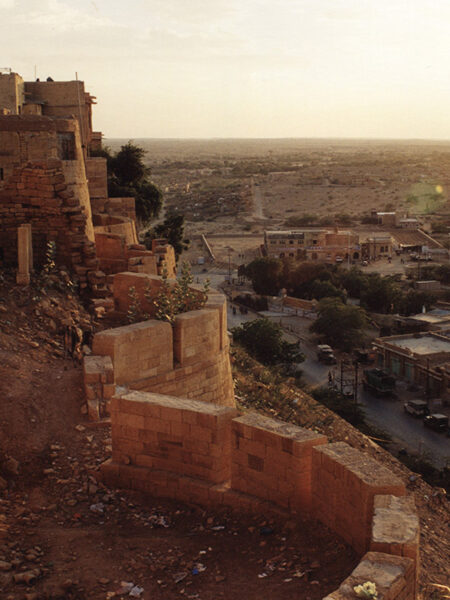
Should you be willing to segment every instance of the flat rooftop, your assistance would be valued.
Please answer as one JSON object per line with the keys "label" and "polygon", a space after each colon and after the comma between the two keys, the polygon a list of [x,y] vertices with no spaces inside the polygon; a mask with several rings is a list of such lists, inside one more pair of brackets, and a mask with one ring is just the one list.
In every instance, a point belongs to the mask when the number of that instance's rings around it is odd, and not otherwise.
{"label": "flat rooftop", "polygon": [[419,313],[415,315],[410,316],[409,318],[414,320],[431,324],[435,324],[444,323],[450,320],[450,311],[443,309],[435,309],[425,313]]}
{"label": "flat rooftop", "polygon": [[387,340],[389,343],[400,348],[408,350],[419,355],[424,355],[445,352],[450,353],[450,339],[444,339],[431,334],[418,337],[413,336],[389,340]]}

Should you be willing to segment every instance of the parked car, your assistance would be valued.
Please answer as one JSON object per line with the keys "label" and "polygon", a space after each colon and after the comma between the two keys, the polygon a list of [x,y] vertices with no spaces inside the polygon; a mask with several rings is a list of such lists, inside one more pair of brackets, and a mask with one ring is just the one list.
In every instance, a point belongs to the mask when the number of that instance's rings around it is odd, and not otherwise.
{"label": "parked car", "polygon": [[424,425],[438,432],[445,432],[448,430],[449,422],[449,417],[443,414],[436,413],[426,416],[423,421]]}
{"label": "parked car", "polygon": [[426,401],[418,399],[413,399],[415,400],[410,400],[404,403],[404,411],[409,414],[415,417],[424,417],[430,414],[430,412]]}
{"label": "parked car", "polygon": [[336,364],[337,362],[336,358],[331,347],[328,345],[322,344],[324,345],[318,345],[318,352],[317,356],[319,361],[323,362],[326,364]]}

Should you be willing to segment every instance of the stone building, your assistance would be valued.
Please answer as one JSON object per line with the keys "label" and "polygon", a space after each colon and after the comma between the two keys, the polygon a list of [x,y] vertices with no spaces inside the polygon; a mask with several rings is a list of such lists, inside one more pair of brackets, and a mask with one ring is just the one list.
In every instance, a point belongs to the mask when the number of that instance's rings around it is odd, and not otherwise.
{"label": "stone building", "polygon": [[175,275],[175,256],[172,248],[160,239],[150,252],[138,243],[134,198],[108,198],[106,159],[89,155],[101,146],[101,133],[92,131],[92,107],[96,99],[85,90],[84,82],[76,80],[63,82],[47,81],[26,82],[18,73],[0,71],[0,264],[9,267],[17,266],[18,247],[17,230],[21,225],[31,225],[33,263],[29,266],[39,268],[45,260],[46,247],[49,241],[56,242],[57,262],[76,274],[82,289],[89,287],[95,291],[104,284],[105,275],[125,270],[158,274],[166,266],[170,276]]}
{"label": "stone building", "polygon": [[441,398],[445,402],[450,401],[450,331],[448,330],[438,332],[426,332],[385,337],[376,339],[374,343],[378,356],[378,365],[386,370],[395,377],[422,386],[430,398]]}
{"label": "stone building", "polygon": [[267,256],[278,258],[291,258],[332,263],[350,260],[357,260],[361,257],[358,235],[351,231],[334,230],[317,228],[304,228],[288,231],[264,231],[264,245]]}

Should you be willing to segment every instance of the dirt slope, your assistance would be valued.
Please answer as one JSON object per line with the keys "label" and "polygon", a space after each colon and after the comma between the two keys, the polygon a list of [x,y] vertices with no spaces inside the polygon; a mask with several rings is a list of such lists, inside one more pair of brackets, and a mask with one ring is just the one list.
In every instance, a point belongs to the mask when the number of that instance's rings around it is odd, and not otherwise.
{"label": "dirt slope", "polygon": [[[335,588],[356,563],[355,553],[324,528],[308,522],[289,523],[261,518],[240,518],[228,513],[207,513],[198,507],[141,498],[133,494],[104,489],[93,477],[100,463],[111,454],[109,427],[91,427],[80,413],[83,398],[80,366],[64,356],[63,331],[70,320],[90,327],[90,318],[75,299],[56,292],[40,293],[4,282],[0,287],[0,478],[0,597],[11,600],[128,598],[130,590],[120,582],[134,583],[136,597],[159,600],[184,597],[195,599],[231,598],[245,588],[248,598],[319,599]],[[305,396],[299,399],[299,414],[280,414],[275,406],[261,406],[257,409],[323,430],[332,439],[342,439],[382,460],[403,478],[414,493],[422,521],[423,555],[422,588],[424,598],[432,597],[430,583],[448,583],[449,563],[448,508],[441,496],[420,480],[409,482],[411,473],[385,452],[340,419]],[[251,386],[251,377],[261,378],[258,365],[243,368],[235,358],[235,377]]]}

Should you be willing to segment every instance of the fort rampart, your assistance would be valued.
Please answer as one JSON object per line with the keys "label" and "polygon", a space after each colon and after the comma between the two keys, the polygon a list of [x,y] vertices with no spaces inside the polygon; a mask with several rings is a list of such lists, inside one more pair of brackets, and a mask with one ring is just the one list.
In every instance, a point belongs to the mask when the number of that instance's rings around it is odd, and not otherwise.
{"label": "fort rampart", "polygon": [[[94,418],[108,414],[108,405],[114,390],[109,386],[104,387],[105,379],[103,364],[96,359],[100,357],[110,357],[113,370],[113,383],[133,390],[148,391],[199,400],[223,406],[235,406],[229,354],[229,345],[226,321],[226,299],[221,293],[210,291],[204,309],[183,313],[176,316],[173,324],[153,319],[100,332],[93,337],[93,355],[84,358],[85,387],[89,414]],[[129,306],[129,290],[132,283],[141,300],[142,310],[150,312],[152,308],[143,294],[149,285],[156,292],[161,284],[161,278],[137,273],[120,273],[114,277],[114,294],[116,309],[125,314]]]}
{"label": "fort rampart", "polygon": [[325,436],[253,413],[238,416],[236,408],[193,400],[135,391],[115,395],[111,403],[112,443],[112,459],[102,466],[102,478],[108,485],[142,491],[156,497],[173,498],[210,507],[226,506],[239,511],[249,511],[259,514],[274,513],[291,518],[295,514],[319,520],[338,534],[360,554],[361,560],[356,569],[326,600],[349,600],[355,597],[353,586],[370,580],[376,584],[379,596],[385,600],[411,600],[415,598],[418,569],[419,524],[413,501],[407,496],[403,483],[384,466],[342,442],[328,444]]}

